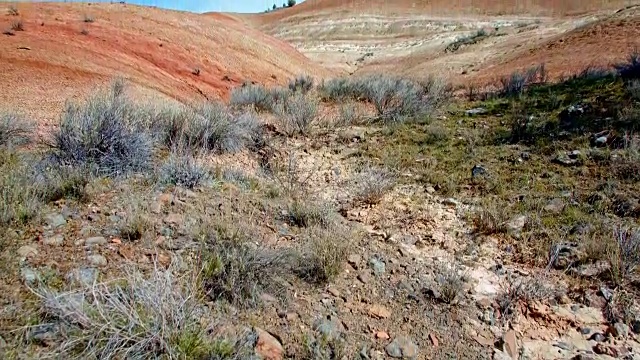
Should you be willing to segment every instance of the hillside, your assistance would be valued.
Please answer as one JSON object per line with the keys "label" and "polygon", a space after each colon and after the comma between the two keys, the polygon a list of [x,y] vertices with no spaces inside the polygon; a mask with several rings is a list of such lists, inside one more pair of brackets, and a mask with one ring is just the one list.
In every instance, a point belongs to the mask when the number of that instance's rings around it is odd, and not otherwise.
{"label": "hillside", "polygon": [[[439,1],[402,1],[390,3],[379,1],[368,2],[354,1],[310,0],[291,8],[264,14],[243,17],[244,21],[274,36],[289,42],[306,55],[327,67],[349,74],[387,71],[421,77],[436,74],[447,76],[452,82],[461,83],[469,81],[479,69],[524,56],[529,57],[528,51],[571,31],[607,18],[620,9],[634,3],[629,1],[528,1],[524,2],[472,1],[451,2]],[[451,52],[449,48],[457,43],[462,44]],[[602,42],[609,42],[612,38],[605,38]],[[625,45],[632,40],[624,40]]]}
{"label": "hillside", "polygon": [[[226,97],[230,88],[237,86],[246,80],[269,84],[284,83],[295,74],[306,72],[319,76],[327,75],[326,71],[315,65],[288,44],[248,27],[231,17],[222,15],[204,17],[194,14],[121,4],[102,4],[22,3],[17,6],[19,15],[12,17],[4,7],[0,19],[0,27],[5,34],[0,42],[0,61],[3,67],[0,85],[0,106],[7,108],[18,108],[39,119],[57,118],[65,99],[85,95],[87,91],[117,75],[122,75],[135,84],[140,93],[153,97],[164,96],[182,101]],[[8,30],[16,22],[22,22],[23,31]]]}

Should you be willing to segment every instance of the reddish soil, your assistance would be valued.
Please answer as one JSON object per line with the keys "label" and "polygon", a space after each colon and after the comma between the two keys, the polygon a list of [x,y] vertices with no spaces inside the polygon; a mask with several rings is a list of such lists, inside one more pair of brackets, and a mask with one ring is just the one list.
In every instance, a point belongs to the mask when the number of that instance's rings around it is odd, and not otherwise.
{"label": "reddish soil", "polygon": [[[317,76],[326,76],[328,72],[314,64],[288,44],[246,26],[235,18],[224,14],[209,16],[121,4],[88,4],[39,3],[18,5],[20,16],[0,15],[0,30],[7,31],[15,21],[22,21],[25,31],[13,31],[13,35],[0,35],[0,61],[3,67],[0,85],[0,106],[5,109],[22,111],[42,122],[57,117],[66,99],[83,96],[89,91],[117,75],[125,76],[143,94],[156,98],[162,96],[184,101],[225,98],[231,88],[247,80],[272,85],[285,82],[294,75],[304,72]],[[93,17],[94,22],[85,22],[85,16]],[[194,74],[194,69],[200,69],[199,75]]]}
{"label": "reddish soil", "polygon": [[488,65],[476,73],[468,76],[476,83],[494,82],[497,77],[507,75],[515,70],[523,70],[544,63],[549,76],[553,79],[577,73],[588,67],[607,67],[625,60],[633,50],[640,47],[640,12],[633,11],[633,13],[617,16],[585,26],[553,38],[538,46],[529,48],[515,53],[496,63]]}

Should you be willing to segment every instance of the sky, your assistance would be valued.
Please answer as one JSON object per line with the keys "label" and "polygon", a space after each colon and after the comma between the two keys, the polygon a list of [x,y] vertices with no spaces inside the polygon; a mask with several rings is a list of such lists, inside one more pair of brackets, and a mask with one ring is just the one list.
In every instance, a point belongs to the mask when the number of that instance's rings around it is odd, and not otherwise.
{"label": "sky", "polygon": [[[222,12],[232,12],[251,13],[262,12],[268,8],[271,9],[274,3],[280,8],[288,0],[126,0],[127,3],[143,5],[150,5],[170,9],[197,12],[207,12],[211,11]],[[93,2],[108,2],[111,0],[99,0]],[[298,4],[305,0],[297,0]],[[56,1],[65,2],[65,0],[54,0]],[[0,2],[8,2],[5,0],[0,0]],[[88,1],[92,0],[84,0],[83,2]]]}

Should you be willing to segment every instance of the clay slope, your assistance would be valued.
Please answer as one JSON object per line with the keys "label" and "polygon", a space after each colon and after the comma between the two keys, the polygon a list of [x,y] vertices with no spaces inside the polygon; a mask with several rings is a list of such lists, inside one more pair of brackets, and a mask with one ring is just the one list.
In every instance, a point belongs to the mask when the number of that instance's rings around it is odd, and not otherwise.
{"label": "clay slope", "polygon": [[363,12],[389,15],[394,14],[419,13],[434,15],[511,15],[550,16],[583,14],[596,11],[616,9],[638,3],[631,0],[508,0],[504,1],[492,0],[460,0],[456,1],[440,0],[402,0],[398,1],[376,0],[308,0],[303,3],[290,8],[259,15],[253,18],[259,23],[266,24],[298,16],[304,18],[316,13],[354,13]]}
{"label": "clay slope", "polygon": [[[633,3],[629,1],[491,1],[487,0],[443,1],[401,1],[391,2],[379,0],[369,1],[308,0],[297,6],[264,14],[238,17],[269,34],[289,42],[306,55],[327,67],[348,74],[384,71],[422,77],[431,74],[445,75],[454,82],[465,80],[460,75],[503,60],[507,56],[541,44],[550,39],[591,22],[598,21]],[[447,47],[458,39],[475,35],[480,29],[490,34],[470,46],[464,46],[454,51],[447,51]]]}
{"label": "clay slope", "polygon": [[[3,7],[0,17],[0,29],[7,32],[0,40],[0,62],[3,66],[0,81],[0,106],[7,110],[19,110],[44,120],[56,118],[66,99],[84,95],[99,84],[110,80],[113,76],[122,75],[136,85],[138,92],[155,98],[162,96],[183,101],[213,99],[227,96],[229,89],[247,80],[270,84],[286,82],[290,77],[302,72],[323,76],[326,72],[288,44],[246,26],[235,18],[221,14],[209,16],[121,4],[78,4],[46,3],[32,4],[20,3],[18,7],[20,15],[9,15]],[[8,31],[12,24],[18,21],[23,23],[24,31]]]}

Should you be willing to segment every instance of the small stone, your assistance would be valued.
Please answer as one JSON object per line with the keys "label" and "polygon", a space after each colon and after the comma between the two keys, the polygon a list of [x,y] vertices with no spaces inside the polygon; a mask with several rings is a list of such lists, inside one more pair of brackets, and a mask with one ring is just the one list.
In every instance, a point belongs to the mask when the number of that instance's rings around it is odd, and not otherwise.
{"label": "small stone", "polygon": [[459,202],[456,200],[452,198],[446,198],[448,199],[444,199],[442,202],[443,205],[455,207],[459,206]]}
{"label": "small stone", "polygon": [[631,324],[631,330],[636,334],[640,334],[640,320],[633,320]]}
{"label": "small stone", "polygon": [[390,357],[402,359],[413,359],[417,358],[419,350],[417,346],[413,342],[409,337],[400,336],[395,338],[392,342],[385,347],[386,352]]}
{"label": "small stone", "polygon": [[439,343],[439,342],[436,336],[432,333],[430,333],[429,336],[429,338],[432,343],[433,347],[438,347]]}
{"label": "small stone", "polygon": [[628,325],[624,324],[625,323],[618,322],[609,327],[607,331],[611,335],[616,338],[624,338],[628,337],[629,333],[630,330]]}
{"label": "small stone", "polygon": [[58,228],[62,226],[66,225],[67,222],[65,218],[62,214],[49,214],[46,219],[49,226],[53,228]]}
{"label": "small stone", "polygon": [[107,265],[107,261],[105,257],[102,255],[97,254],[95,255],[89,255],[86,259],[90,262],[89,263],[95,266],[103,266]]}
{"label": "small stone", "polygon": [[22,268],[20,271],[23,279],[26,283],[30,284],[35,282],[39,278],[38,277],[37,273],[33,270],[29,268]]}
{"label": "small stone", "polygon": [[328,290],[327,288],[327,292],[332,295],[336,297],[340,297],[340,293],[337,289],[333,288],[329,288]]}
{"label": "small stone", "polygon": [[177,226],[182,224],[183,223],[183,219],[182,215],[174,213],[167,215],[164,220],[164,222],[171,225],[175,225]]}
{"label": "small stone", "polygon": [[59,246],[63,244],[64,240],[64,236],[62,235],[57,235],[50,237],[46,238],[43,240],[43,244],[49,246]]}
{"label": "small stone", "polygon": [[429,187],[425,187],[427,188],[425,189],[428,194],[434,194],[436,191],[434,187],[430,186],[427,186]]}
{"label": "small stone", "polygon": [[378,331],[377,333],[376,331],[375,337],[378,339],[387,340],[391,337],[386,332],[382,331]]}
{"label": "small stone", "polygon": [[484,167],[480,165],[475,165],[471,170],[471,175],[473,178],[481,176],[484,176],[488,174],[488,170]]}
{"label": "small stone", "polygon": [[93,285],[93,283],[97,281],[99,275],[99,271],[95,268],[81,268],[70,271],[68,274],[67,272],[66,278],[68,282],[72,284],[77,283],[84,286],[89,286]]}
{"label": "small stone", "polygon": [[554,346],[567,351],[572,351],[574,348],[574,346],[568,343],[564,342],[557,342],[559,343],[555,343]]}
{"label": "small stone", "polygon": [[36,247],[28,245],[25,245],[20,247],[17,251],[18,255],[22,258],[26,258],[31,256],[35,256],[39,253]]}
{"label": "small stone", "polygon": [[362,272],[356,277],[364,284],[366,284],[370,282],[371,280],[371,275],[368,273],[370,272]]}
{"label": "small stone", "polygon": [[348,260],[347,258],[349,264],[356,269],[358,269],[358,267],[361,261],[361,256],[357,254],[351,254],[350,256],[349,254]]}
{"label": "small stone", "polygon": [[601,355],[606,355],[614,357],[617,357],[618,353],[615,348],[607,346],[606,345],[602,343],[597,343],[593,348],[593,350],[596,354]]}
{"label": "small stone", "polygon": [[596,341],[597,342],[602,342],[606,340],[606,338],[602,333],[598,333],[598,332],[590,336],[588,340]]}
{"label": "small stone", "polygon": [[471,109],[465,111],[466,115],[469,116],[482,115],[488,113],[487,109],[480,107]]}
{"label": "small stone", "polygon": [[85,240],[84,243],[87,246],[92,246],[103,245],[107,243],[107,240],[103,237],[92,237]]}
{"label": "small stone", "polygon": [[564,209],[565,205],[563,200],[559,198],[555,198],[545,205],[544,210],[551,213],[556,214],[557,214],[561,213]]}
{"label": "small stone", "polygon": [[515,331],[511,330],[505,333],[502,338],[503,344],[503,351],[507,354],[513,359],[518,359],[519,352],[518,354],[517,340],[516,336]]}
{"label": "small stone", "polygon": [[581,329],[580,327],[580,333],[583,335],[587,335],[591,333],[591,329],[586,327],[582,327]]}
{"label": "small stone", "polygon": [[527,218],[524,214],[519,216],[515,217],[508,221],[506,225],[507,229],[508,232],[513,235],[517,235],[520,234],[526,224]]}
{"label": "small stone", "polygon": [[257,335],[257,341],[255,347],[255,351],[258,356],[265,360],[279,360],[284,358],[284,350],[280,342],[274,336],[267,332],[259,328],[254,328],[254,331]]}
{"label": "small stone", "polygon": [[577,159],[582,155],[581,151],[577,150],[574,150],[570,152],[569,151],[568,155],[570,159]]}
{"label": "small stone", "polygon": [[607,145],[608,140],[607,136],[601,136],[595,139],[595,145],[598,147],[603,147]]}
{"label": "small stone", "polygon": [[382,305],[377,304],[372,306],[368,309],[368,314],[372,317],[381,319],[385,319],[390,317],[392,312]]}
{"label": "small stone", "polygon": [[380,260],[376,258],[371,258],[369,262],[369,263],[373,270],[375,275],[378,276],[384,274],[385,270],[385,263]]}

